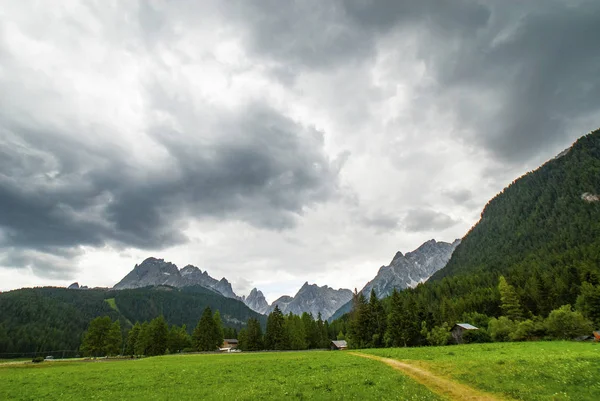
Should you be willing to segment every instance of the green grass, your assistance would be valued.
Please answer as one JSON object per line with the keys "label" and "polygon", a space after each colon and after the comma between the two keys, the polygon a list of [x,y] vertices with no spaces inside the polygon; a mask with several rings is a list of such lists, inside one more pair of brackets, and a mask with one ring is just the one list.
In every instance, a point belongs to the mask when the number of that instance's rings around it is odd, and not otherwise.
{"label": "green grass", "polygon": [[8,366],[0,366],[0,400],[17,399],[59,399],[64,400],[95,399],[111,400],[120,399],[151,399],[246,400],[271,400],[294,399],[327,400],[439,400],[440,398],[421,385],[382,363],[357,357],[344,352],[315,351],[311,352],[258,353],[189,355],[156,357],[138,360],[91,362],[44,362],[38,365],[28,364]]}
{"label": "green grass", "polygon": [[109,298],[104,300],[112,309],[118,312],[119,312],[119,310],[116,304],[115,298]]}
{"label": "green grass", "polygon": [[525,342],[521,343],[502,343],[436,347],[382,349],[364,350],[365,353],[406,361],[425,368],[433,373],[447,377],[481,390],[521,400],[600,400],[600,345],[592,343],[560,342]]}

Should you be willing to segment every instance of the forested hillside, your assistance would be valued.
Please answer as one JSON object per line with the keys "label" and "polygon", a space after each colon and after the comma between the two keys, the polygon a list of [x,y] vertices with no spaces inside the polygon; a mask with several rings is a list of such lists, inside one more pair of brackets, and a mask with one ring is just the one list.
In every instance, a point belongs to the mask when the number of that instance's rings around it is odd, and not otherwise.
{"label": "forested hillside", "polygon": [[190,332],[197,324],[204,310],[208,306],[213,310],[219,310],[225,327],[243,328],[248,318],[257,318],[263,325],[266,321],[266,317],[251,310],[240,301],[228,298],[202,287],[190,287],[183,289],[168,287],[161,287],[126,290],[73,290],[46,287],[48,288],[21,289],[0,294],[0,353],[14,353],[39,352],[53,350],[76,350],[80,345],[83,333],[91,320],[99,316],[108,316],[115,320],[119,320],[122,330],[126,331],[137,321],[149,321],[162,315],[168,324],[181,326],[185,324]]}
{"label": "forested hillside", "polygon": [[546,317],[551,311],[568,304],[575,306],[579,298],[579,307],[586,317],[599,324],[595,311],[600,286],[600,164],[600,129],[578,140],[566,153],[518,179],[490,201],[483,211],[481,219],[463,239],[445,268],[439,271],[426,283],[399,293],[393,302],[396,316],[403,316],[396,324],[407,344],[420,344],[424,337],[419,333],[422,322],[429,328],[471,319],[473,323],[487,322],[487,318],[503,316],[498,282],[501,274],[514,290],[525,318]]}
{"label": "forested hillside", "polygon": [[[478,292],[496,282],[499,274],[503,274],[515,288],[526,309],[534,314],[546,314],[551,310],[565,304],[574,304],[583,280],[596,284],[600,263],[600,203],[595,196],[600,194],[600,129],[581,138],[562,156],[548,162],[538,169],[519,178],[489,202],[482,213],[481,220],[470,230],[454,253],[447,266],[432,276],[431,282],[440,282],[435,287],[450,287],[454,296],[467,295],[475,287]],[[471,282],[468,287],[461,286],[460,282]],[[494,309],[492,304],[488,303],[487,309]]]}

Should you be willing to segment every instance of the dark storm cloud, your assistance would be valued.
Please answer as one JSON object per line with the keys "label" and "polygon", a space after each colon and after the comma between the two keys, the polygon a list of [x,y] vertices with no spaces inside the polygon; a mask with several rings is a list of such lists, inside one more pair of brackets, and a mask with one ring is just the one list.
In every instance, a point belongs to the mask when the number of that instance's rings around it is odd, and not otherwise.
{"label": "dark storm cloud", "polygon": [[600,2],[545,2],[535,9],[520,13],[516,10],[502,10],[514,3],[504,2],[495,5],[496,21],[489,29],[458,46],[448,59],[435,60],[436,69],[442,86],[449,94],[464,122],[472,124],[474,139],[500,158],[510,161],[524,161],[541,150],[556,144],[565,144],[572,139],[567,137],[568,131],[578,127],[577,119],[595,116],[595,123],[599,125],[598,112],[600,108],[600,63],[597,39],[600,35]]}
{"label": "dark storm cloud", "polygon": [[413,232],[436,231],[440,231],[453,226],[459,222],[453,219],[449,216],[441,212],[428,209],[413,209],[408,212],[402,222],[404,228],[408,231]]}
{"label": "dark storm cloud", "polygon": [[[597,49],[600,35],[600,3],[593,1],[540,1],[527,3],[480,1],[382,1],[355,0],[335,2],[241,2],[234,7],[224,7],[224,14],[235,18],[245,29],[248,48],[280,64],[285,70],[286,82],[294,82],[290,77],[308,70],[347,68],[350,63],[365,63],[367,69],[377,50],[386,52],[403,51],[390,48],[376,49],[378,41],[393,31],[418,38],[418,58],[426,63],[428,72],[435,77],[435,85],[420,93],[415,102],[426,108],[436,104],[441,110],[451,111],[459,117],[457,131],[461,138],[482,147],[504,162],[519,163],[526,161],[543,151],[567,144],[574,139],[572,130],[593,129],[599,124],[600,94],[600,60]],[[581,125],[580,119],[592,119],[592,126]]]}
{"label": "dark storm cloud", "polygon": [[[0,209],[9,212],[0,214],[0,225],[5,230],[4,245],[28,247],[91,245],[99,246],[108,241],[143,248],[162,247],[185,241],[180,231],[182,218],[204,216],[239,219],[260,227],[279,229],[289,228],[305,206],[327,199],[335,192],[337,169],[322,151],[322,134],[312,129],[307,129],[280,115],[269,107],[249,107],[240,115],[223,115],[224,125],[211,126],[220,133],[211,143],[195,142],[191,132],[173,132],[167,127],[151,127],[151,133],[167,149],[175,167],[163,175],[151,173],[144,179],[137,178],[145,172],[136,170],[136,166],[129,165],[121,152],[96,154],[85,161],[73,154],[86,153],[86,149],[79,146],[38,142],[40,137],[23,129],[12,133],[29,142],[19,148],[14,143],[0,142],[0,154],[11,155],[10,159],[0,162],[3,169],[0,178]],[[50,167],[44,164],[44,158],[57,162]]]}
{"label": "dark storm cloud", "polygon": [[30,268],[34,274],[40,277],[52,279],[64,279],[70,277],[76,270],[75,266],[68,260],[80,255],[77,251],[65,253],[64,250],[56,249],[56,251],[60,256],[56,257],[52,250],[44,252],[37,252],[32,250],[14,249],[9,248],[3,250],[0,256],[0,265],[5,266],[21,268]]}
{"label": "dark storm cloud", "polygon": [[245,39],[249,50],[280,63],[280,67],[274,69],[275,74],[282,68],[288,77],[294,73],[300,73],[304,68],[318,69],[347,67],[349,63],[362,63],[370,61],[374,55],[377,40],[380,36],[397,27],[410,27],[425,25],[429,28],[445,32],[468,34],[486,23],[490,13],[486,7],[469,1],[442,1],[430,0],[420,1],[392,0],[376,1],[372,0],[283,2],[275,0],[253,2],[243,1],[220,4],[220,11],[227,19],[232,18],[245,29]]}

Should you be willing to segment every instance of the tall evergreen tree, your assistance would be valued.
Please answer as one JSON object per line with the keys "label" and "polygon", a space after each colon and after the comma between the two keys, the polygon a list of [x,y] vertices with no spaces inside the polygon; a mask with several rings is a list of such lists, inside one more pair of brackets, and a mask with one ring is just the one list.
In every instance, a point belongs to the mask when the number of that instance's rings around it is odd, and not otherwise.
{"label": "tall evergreen tree", "polygon": [[377,297],[373,288],[371,291],[369,303],[370,314],[371,320],[369,329],[369,333],[371,336],[371,347],[381,347],[385,345],[384,339],[387,323],[387,316],[382,303]]}
{"label": "tall evergreen tree", "polygon": [[221,346],[222,342],[220,344],[218,338],[216,338],[216,325],[210,307],[206,307],[192,335],[193,347],[198,351],[214,351],[216,348]]}
{"label": "tall evergreen tree", "polygon": [[168,344],[168,350],[172,353],[176,353],[180,352],[185,349],[191,347],[191,338],[187,332],[186,325],[179,327],[173,324],[169,330],[167,346]]}
{"label": "tall evergreen tree", "polygon": [[167,349],[168,335],[168,326],[163,316],[161,315],[151,321],[148,327],[149,335],[149,340],[146,352],[146,355],[164,355]]}
{"label": "tall evergreen tree", "polygon": [[371,340],[369,330],[370,320],[371,320],[369,307],[363,294],[359,293],[355,290],[353,297],[353,307],[350,313],[349,324],[349,331],[347,337],[348,345],[352,348],[363,348],[367,347]]}
{"label": "tall evergreen tree", "polygon": [[502,314],[512,320],[520,320],[523,318],[523,314],[519,299],[514,287],[508,284],[504,276],[500,276],[499,279],[498,289],[500,293],[501,302]]}
{"label": "tall evergreen tree", "polygon": [[214,341],[216,342],[217,346],[217,347],[221,347],[223,345],[224,339],[224,332],[221,319],[220,312],[217,310],[214,314],[213,318],[214,320]]}
{"label": "tall evergreen tree", "polygon": [[289,340],[285,326],[285,319],[283,314],[277,305],[276,305],[274,310],[268,315],[265,337],[265,346],[267,349],[280,350],[288,349],[289,345]]}
{"label": "tall evergreen tree", "polygon": [[146,355],[151,341],[150,330],[148,321],[141,324],[139,332],[137,339],[135,343],[135,355]]}
{"label": "tall evergreen tree", "polygon": [[133,327],[129,330],[127,337],[126,354],[130,355],[134,355],[136,352],[135,346],[139,336],[141,329],[141,324],[138,322],[136,322]]}
{"label": "tall evergreen tree", "polygon": [[263,338],[262,329],[258,320],[254,318],[250,318],[247,323],[247,328],[242,330],[245,330],[246,342],[246,349],[250,351],[258,351],[263,349]]}
{"label": "tall evergreen tree", "polygon": [[581,287],[581,292],[577,299],[576,307],[586,318],[593,322],[596,327],[600,327],[600,285],[593,285],[588,282],[584,282]]}

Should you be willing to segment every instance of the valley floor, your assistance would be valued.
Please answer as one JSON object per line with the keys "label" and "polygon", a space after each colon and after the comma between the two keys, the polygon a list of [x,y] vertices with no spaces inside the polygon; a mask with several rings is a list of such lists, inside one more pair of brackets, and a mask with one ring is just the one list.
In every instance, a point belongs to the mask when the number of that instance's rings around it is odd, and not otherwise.
{"label": "valley floor", "polygon": [[459,346],[387,349],[334,352],[324,351],[186,355],[157,357],[138,360],[50,362],[0,365],[0,399],[102,399],[106,400],[129,399],[275,400],[288,399],[333,400],[439,400],[443,399],[498,400],[600,400],[600,344],[560,342],[531,342],[523,343],[480,344]]}

